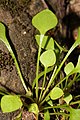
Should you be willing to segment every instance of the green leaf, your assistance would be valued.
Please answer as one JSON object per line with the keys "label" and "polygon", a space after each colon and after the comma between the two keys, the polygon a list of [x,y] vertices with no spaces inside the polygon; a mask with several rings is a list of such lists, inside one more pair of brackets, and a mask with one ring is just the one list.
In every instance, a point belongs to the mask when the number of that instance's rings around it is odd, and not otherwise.
{"label": "green leaf", "polygon": [[39,30],[40,32],[40,34],[44,34],[49,30],[53,28],[57,25],[58,21],[57,18],[53,12],[48,9],[46,9],[42,11],[33,17],[32,22],[33,26]]}
{"label": "green leaf", "polygon": [[5,30],[5,26],[1,23],[0,24],[0,40],[7,42],[6,41]]}
{"label": "green leaf", "polygon": [[80,109],[75,109],[71,108],[70,113],[70,119],[68,120],[80,120]]}
{"label": "green leaf", "polygon": [[5,27],[1,22],[0,24],[0,40],[4,42],[4,43],[8,49],[11,55],[14,60],[15,65],[17,69],[18,73],[20,77],[20,79],[26,91],[27,93],[28,91],[28,90],[26,86],[21,72],[19,67],[18,62],[14,53],[11,47],[11,46],[8,41],[6,37],[5,31]]}
{"label": "green leaf", "polygon": [[5,32],[5,27],[1,22],[0,25],[0,40],[4,42],[4,43],[10,52],[11,51],[12,51],[8,41],[6,37],[6,32],[5,34],[6,30]]}
{"label": "green leaf", "polygon": [[46,68],[51,66],[55,64],[56,62],[56,56],[53,50],[48,50],[43,53],[42,54],[40,57],[40,60],[41,62]]}
{"label": "green leaf", "polygon": [[45,110],[44,113],[44,120],[50,120],[50,117],[49,110]]}
{"label": "green leaf", "polygon": [[76,67],[77,69],[79,67],[80,69],[80,56],[79,54],[78,61]]}
{"label": "green leaf", "polygon": [[4,95],[1,100],[1,108],[4,113],[8,112],[12,112],[16,110],[17,110],[23,106],[21,105],[23,105],[21,100],[20,99],[17,95]]}
{"label": "green leaf", "polygon": [[33,104],[30,104],[28,108],[29,112],[33,112],[34,114],[38,115],[39,110],[37,104],[35,103],[31,103]]}
{"label": "green leaf", "polygon": [[70,62],[65,66],[64,71],[66,74],[67,76],[74,68],[74,66],[72,62]]}
{"label": "green leaf", "polygon": [[80,73],[80,55],[79,55],[77,64],[75,68],[71,71],[70,75],[76,73]]}
{"label": "green leaf", "polygon": [[51,90],[50,95],[51,99],[54,100],[58,99],[64,94],[62,90],[62,89],[59,88],[59,87],[55,87]]}
{"label": "green leaf", "polygon": [[70,94],[66,94],[68,95],[64,96],[63,100],[67,103],[67,106],[69,104],[72,99],[72,95]]}
{"label": "green leaf", "polygon": [[[46,49],[46,50],[49,49],[53,49],[54,51],[54,41],[52,37],[44,36],[41,46],[41,48]],[[40,35],[37,35],[35,36],[37,44],[40,45]]]}

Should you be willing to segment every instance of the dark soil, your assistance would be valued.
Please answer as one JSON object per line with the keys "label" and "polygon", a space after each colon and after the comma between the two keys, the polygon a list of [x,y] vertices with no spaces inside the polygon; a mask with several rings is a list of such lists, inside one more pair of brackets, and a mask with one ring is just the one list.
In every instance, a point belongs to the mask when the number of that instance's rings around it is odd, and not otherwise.
{"label": "dark soil", "polygon": [[[68,0],[0,0],[0,21],[3,22],[6,27],[7,31],[7,37],[12,46],[18,60],[23,76],[27,83],[31,85],[33,80],[35,77],[36,62],[37,50],[37,46],[35,41],[34,36],[38,31],[34,29],[34,28],[31,23],[32,17],[37,13],[42,10],[46,8],[48,8],[54,12],[57,15],[59,22],[55,30],[54,32],[53,30],[48,33],[49,34],[57,40],[61,45],[65,45],[65,47],[69,48],[74,41],[73,40],[75,34],[73,34],[75,30],[76,29],[77,29],[80,23],[79,20],[79,12],[80,10],[75,7],[76,4],[78,7],[78,3],[80,0],[74,0],[77,2],[73,4],[70,4]],[[14,62],[7,49],[4,44],[0,41],[0,86],[5,88],[12,92],[17,93],[24,94],[25,92],[24,88],[23,87],[14,64]],[[15,117],[16,113],[6,114],[4,114],[0,112],[0,120],[14,120],[14,115]],[[77,53],[78,54],[79,54],[79,50],[78,48]],[[74,20],[75,16],[77,16],[76,19],[75,18]],[[76,56],[77,59],[77,54]],[[25,119],[26,120],[29,118]],[[72,41],[71,39],[72,37]]]}

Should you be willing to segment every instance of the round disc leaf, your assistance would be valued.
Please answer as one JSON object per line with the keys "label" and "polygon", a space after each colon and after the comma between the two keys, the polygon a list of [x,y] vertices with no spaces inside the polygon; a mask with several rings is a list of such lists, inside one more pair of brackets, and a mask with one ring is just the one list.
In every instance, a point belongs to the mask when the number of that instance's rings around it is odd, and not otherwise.
{"label": "round disc leaf", "polygon": [[51,99],[54,100],[58,99],[64,94],[62,90],[62,89],[59,88],[59,87],[55,87],[51,90],[50,95]]}
{"label": "round disc leaf", "polygon": [[40,57],[40,60],[41,62],[46,68],[51,66],[55,64],[56,62],[56,56],[53,50],[48,50],[43,53],[42,54]]}
{"label": "round disc leaf", "polygon": [[[41,48],[46,49],[46,50],[49,49],[54,49],[54,41],[52,37],[44,36],[41,46]],[[35,36],[37,44],[40,45],[40,35],[37,35]]]}
{"label": "round disc leaf", "polygon": [[66,74],[67,76],[74,68],[74,66],[72,62],[70,62],[65,66],[64,71]]}
{"label": "round disc leaf", "polygon": [[54,13],[49,10],[50,9],[46,9],[40,12],[36,15],[33,17],[32,22],[33,26],[39,30],[41,34],[44,34],[49,30],[53,28],[57,25],[58,21],[57,18]]}
{"label": "round disc leaf", "polygon": [[22,102],[18,96],[14,95],[6,95],[2,97],[1,102],[1,108],[4,113],[8,112],[12,112],[16,110],[17,110],[22,107],[23,103],[22,105]]}

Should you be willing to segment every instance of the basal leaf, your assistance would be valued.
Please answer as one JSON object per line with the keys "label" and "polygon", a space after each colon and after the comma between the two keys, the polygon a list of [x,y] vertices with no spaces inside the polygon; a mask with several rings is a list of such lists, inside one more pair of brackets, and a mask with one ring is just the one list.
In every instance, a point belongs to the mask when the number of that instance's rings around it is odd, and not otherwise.
{"label": "basal leaf", "polygon": [[33,17],[32,22],[33,26],[39,30],[40,32],[40,34],[44,34],[49,30],[53,28],[57,25],[58,21],[57,18],[53,12],[48,9],[46,9],[40,12],[36,15]]}
{"label": "basal leaf", "polygon": [[45,110],[44,113],[44,120],[50,120],[50,117],[49,110]]}
{"label": "basal leaf", "polygon": [[20,99],[17,95],[4,95],[1,100],[1,108],[4,113],[8,112],[12,112],[16,110],[17,110],[23,106],[21,105],[23,105],[21,100]]}
{"label": "basal leaf", "polygon": [[59,88],[59,87],[55,87],[51,90],[50,95],[51,99],[54,100],[58,99],[64,94],[62,90],[62,89]]}
{"label": "basal leaf", "polygon": [[66,74],[67,76],[74,68],[74,66],[72,62],[70,62],[65,66],[64,71]]}
{"label": "basal leaf", "polygon": [[0,40],[5,41],[6,41],[5,31],[5,27],[0,21]]}
{"label": "basal leaf", "polygon": [[71,108],[70,113],[70,119],[68,120],[80,120],[80,109],[75,109]]}
{"label": "basal leaf", "polygon": [[41,62],[46,68],[51,66],[55,64],[56,60],[56,56],[53,50],[48,50],[43,53],[42,54],[40,57],[40,60]]}
{"label": "basal leaf", "polygon": [[37,104],[35,103],[31,103],[33,104],[30,104],[28,108],[29,112],[33,112],[34,114],[38,115],[39,110]]}
{"label": "basal leaf", "polygon": [[[54,51],[54,41],[52,37],[44,36],[41,46],[41,48],[46,49],[46,50],[49,49],[53,49]],[[35,36],[37,44],[40,45],[40,35],[37,35]]]}
{"label": "basal leaf", "polygon": [[4,43],[10,52],[11,51],[12,51],[8,41],[6,37],[6,34],[5,27],[0,21],[0,39],[3,43],[4,41]]}

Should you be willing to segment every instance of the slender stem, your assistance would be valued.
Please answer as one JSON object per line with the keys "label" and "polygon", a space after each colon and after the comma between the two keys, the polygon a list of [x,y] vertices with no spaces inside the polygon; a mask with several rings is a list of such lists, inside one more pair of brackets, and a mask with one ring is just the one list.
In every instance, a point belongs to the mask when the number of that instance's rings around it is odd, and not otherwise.
{"label": "slender stem", "polygon": [[6,93],[2,92],[0,92],[0,95],[6,95]]}
{"label": "slender stem", "polygon": [[68,111],[70,111],[70,107],[69,106],[65,104],[66,105],[59,105],[47,107],[45,107],[41,110],[51,109],[55,108],[66,109]]}
{"label": "slender stem", "polygon": [[[67,114],[63,112],[55,112],[53,113],[48,113],[51,115],[61,115],[64,116],[62,115],[69,117],[70,115],[71,114]],[[41,114],[43,114],[42,112]]]}
{"label": "slender stem", "polygon": [[55,85],[55,86],[59,86],[65,79],[66,81],[67,76],[63,78],[60,82]]}
{"label": "slender stem", "polygon": [[[63,82],[63,81],[67,79],[70,75],[69,75],[65,77],[60,81],[60,82],[55,85],[58,86]],[[76,76],[74,76],[74,80],[72,80],[74,81],[78,78],[75,79]],[[68,89],[69,88],[68,84],[69,85],[68,83],[67,87]],[[66,88],[66,87],[63,89],[64,91]],[[71,81],[71,82],[72,82],[72,81]]]}
{"label": "slender stem", "polygon": [[38,51],[37,66],[36,71],[36,100],[38,100],[38,77],[39,67],[39,63],[41,50],[41,46],[44,35],[40,35],[40,43]]}
{"label": "slender stem", "polygon": [[68,79],[69,79],[67,76],[65,83],[65,87],[63,88],[66,88],[68,83]]}
{"label": "slender stem", "polygon": [[18,63],[16,59],[17,58],[14,59],[17,70],[21,81],[26,92],[27,94],[28,92],[28,90],[25,83],[20,70]]}
{"label": "slender stem", "polygon": [[70,116],[70,115],[63,112],[53,112],[55,113],[50,113],[50,115],[64,115],[68,117]]}
{"label": "slender stem", "polygon": [[51,78],[46,89],[43,94],[42,99],[43,99],[49,88],[55,79],[59,72],[64,63],[71,53],[79,44],[79,42],[77,40],[72,46],[68,52],[65,57],[61,63],[59,67],[56,71],[54,75],[52,74]]}
{"label": "slender stem", "polygon": [[77,78],[76,79],[77,74],[77,72],[74,76],[73,80],[71,80],[67,86],[69,89],[71,87],[76,80]]}
{"label": "slender stem", "polygon": [[36,115],[36,117],[37,119],[35,120],[38,120],[38,115]]}
{"label": "slender stem", "polygon": [[[53,66],[49,68],[47,68],[47,73],[51,72],[52,71],[54,67]],[[45,71],[42,71],[40,74],[39,72],[38,79],[44,75]],[[34,89],[36,81],[36,78],[35,78],[32,85],[32,89]]]}
{"label": "slender stem", "polygon": [[80,104],[80,101],[79,100],[75,102],[71,102],[70,105],[79,104]]}
{"label": "slender stem", "polygon": [[20,95],[18,96],[30,99],[34,104],[35,102],[35,100],[30,96],[31,97],[24,95]]}
{"label": "slender stem", "polygon": [[43,99],[45,95],[48,90],[49,87],[52,82],[52,80],[57,68],[57,66],[55,66],[53,73],[49,82],[47,87],[42,96],[41,100],[43,100],[42,102],[43,103],[44,102],[46,98],[44,100]]}
{"label": "slender stem", "polygon": [[16,67],[21,81],[26,92],[27,94],[28,90],[25,83],[20,69],[16,58],[14,53],[7,39],[6,38],[6,42],[4,42],[10,53],[14,61]]}
{"label": "slender stem", "polygon": [[61,51],[62,53],[62,51],[67,52],[68,50],[62,47],[55,41],[54,41],[57,46]]}
{"label": "slender stem", "polygon": [[41,91],[39,99],[40,102],[42,94],[44,88],[46,77],[47,68],[45,66],[44,78]]}

